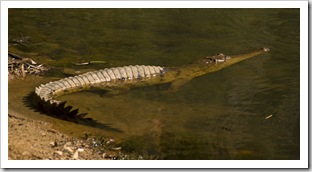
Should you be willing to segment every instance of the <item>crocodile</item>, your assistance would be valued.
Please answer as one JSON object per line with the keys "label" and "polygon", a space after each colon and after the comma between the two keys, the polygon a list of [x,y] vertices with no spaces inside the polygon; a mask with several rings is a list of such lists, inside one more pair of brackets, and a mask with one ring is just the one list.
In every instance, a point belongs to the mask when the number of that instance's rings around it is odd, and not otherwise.
{"label": "crocodile", "polygon": [[172,91],[177,90],[180,86],[194,78],[208,73],[215,72],[244,60],[269,52],[270,48],[261,48],[261,49],[244,54],[228,56],[221,53],[216,55],[204,57],[189,64],[178,67],[167,67],[143,65],[132,65],[121,67],[106,68],[101,70],[93,71],[78,75],[43,84],[35,88],[35,95],[37,106],[46,113],[48,112],[63,119],[82,119],[93,120],[90,118],[85,118],[87,113],[80,113],[79,115],[78,109],[72,110],[73,106],[65,106],[66,102],[57,100],[55,98],[62,95],[77,92],[83,90],[89,89],[92,87],[103,87],[106,89],[126,89],[134,87],[138,87],[170,83],[170,90]]}

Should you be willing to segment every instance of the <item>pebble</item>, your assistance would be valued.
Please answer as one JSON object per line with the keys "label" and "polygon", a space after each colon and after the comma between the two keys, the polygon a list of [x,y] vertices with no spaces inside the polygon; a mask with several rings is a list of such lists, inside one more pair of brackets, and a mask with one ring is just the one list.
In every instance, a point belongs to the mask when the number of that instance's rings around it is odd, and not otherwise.
{"label": "pebble", "polygon": [[102,158],[106,158],[106,153],[103,153],[102,156]]}
{"label": "pebble", "polygon": [[62,156],[63,154],[63,152],[61,151],[55,151],[54,153],[59,155]]}
{"label": "pebble", "polygon": [[121,147],[115,147],[111,148],[111,150],[117,151],[121,150]]}
{"label": "pebble", "polygon": [[110,139],[105,143],[108,144],[115,141],[114,139]]}
{"label": "pebble", "polygon": [[64,149],[70,153],[73,153],[73,150],[69,147],[65,147]]}
{"label": "pebble", "polygon": [[77,153],[82,152],[85,150],[81,148],[78,148],[75,152],[72,158],[75,160],[78,160],[79,158],[79,154]]}
{"label": "pebble", "polygon": [[57,146],[57,142],[55,141],[53,142],[51,142],[49,143],[51,147],[56,147]]}
{"label": "pebble", "polygon": [[73,144],[70,142],[66,142],[68,143],[65,143],[64,147],[71,146]]}
{"label": "pebble", "polygon": [[78,160],[78,151],[79,153],[78,149],[77,152],[76,150],[72,158],[75,160]]}

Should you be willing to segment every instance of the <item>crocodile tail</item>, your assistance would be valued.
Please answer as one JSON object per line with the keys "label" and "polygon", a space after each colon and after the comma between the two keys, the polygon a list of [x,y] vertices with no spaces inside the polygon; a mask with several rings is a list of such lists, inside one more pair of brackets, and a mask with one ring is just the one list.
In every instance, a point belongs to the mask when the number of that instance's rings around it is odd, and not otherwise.
{"label": "crocodile tail", "polygon": [[83,120],[90,120],[90,118],[85,118],[86,114],[79,114],[79,109],[75,109],[71,106],[66,105],[66,101],[62,101],[54,100],[54,97],[61,95],[79,91],[85,89],[91,85],[90,81],[86,78],[91,74],[86,74],[88,75],[71,77],[52,82],[46,83],[48,84],[43,84],[35,89],[35,103],[40,111],[54,117],[75,122]]}
{"label": "crocodile tail", "polygon": [[66,101],[62,102],[54,99],[56,97],[62,95],[71,93],[76,92],[98,86],[105,87],[106,84],[125,84],[125,82],[129,82],[146,78],[154,77],[160,75],[164,74],[164,68],[159,66],[153,66],[137,65],[135,66],[128,66],[120,67],[108,68],[101,70],[89,72],[76,76],[70,77],[40,85],[35,89],[36,101],[39,109],[43,112],[62,119],[73,120],[79,119],[77,120],[85,119],[90,120],[90,118],[85,118],[86,113],[79,114],[79,110],[77,109],[72,110],[72,106],[66,106]]}
{"label": "crocodile tail", "polygon": [[78,113],[79,109],[72,110],[72,106],[66,106],[66,101],[63,101],[58,104],[54,102],[54,103],[42,100],[36,93],[33,97],[33,94],[28,95],[31,96],[35,104],[32,104],[31,107],[36,106],[36,109],[45,114],[56,118],[68,121],[87,126],[92,127],[93,127],[114,132],[123,132],[117,128],[113,128],[106,124],[100,123],[97,121],[91,118],[86,117],[88,113]]}
{"label": "crocodile tail", "polygon": [[61,119],[77,123],[84,122],[91,120],[93,119],[91,118],[85,118],[87,114],[88,113],[79,113],[79,109],[78,108],[73,110],[73,107],[69,105],[66,105],[67,101],[53,102],[50,100],[46,101],[41,99],[40,97],[35,94],[34,98],[35,102],[34,100],[36,106],[39,111],[51,116]]}

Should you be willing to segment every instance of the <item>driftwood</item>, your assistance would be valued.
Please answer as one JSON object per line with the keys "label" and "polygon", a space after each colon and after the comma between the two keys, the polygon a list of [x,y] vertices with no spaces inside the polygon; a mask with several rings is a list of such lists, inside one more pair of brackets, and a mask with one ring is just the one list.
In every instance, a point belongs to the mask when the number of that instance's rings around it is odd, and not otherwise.
{"label": "driftwood", "polygon": [[90,61],[86,62],[77,62],[72,64],[74,64],[80,66],[93,64],[106,63],[105,61]]}
{"label": "driftwood", "polygon": [[16,54],[12,53],[8,53],[8,73],[10,77],[8,78],[20,77],[24,77],[27,75],[38,75],[48,70],[48,67],[45,66],[41,64],[36,63],[35,61],[29,58],[24,58]]}

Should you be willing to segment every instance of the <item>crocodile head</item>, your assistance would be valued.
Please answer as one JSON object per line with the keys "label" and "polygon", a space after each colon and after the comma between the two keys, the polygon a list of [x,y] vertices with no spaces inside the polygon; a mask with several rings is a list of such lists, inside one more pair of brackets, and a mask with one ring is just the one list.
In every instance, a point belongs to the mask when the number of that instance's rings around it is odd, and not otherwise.
{"label": "crocodile head", "polygon": [[232,58],[229,56],[227,56],[221,53],[220,53],[217,55],[211,56],[213,57],[207,56],[203,61],[203,63],[207,64],[216,63],[224,62]]}
{"label": "crocodile head", "polygon": [[269,52],[271,50],[268,48],[262,48],[259,50],[257,50],[249,53],[237,55],[234,55],[228,56],[221,53],[220,54],[204,58],[194,63],[200,66],[200,71],[201,69],[203,73],[208,73],[220,70],[227,67],[237,63],[239,62],[250,58],[256,56]]}

